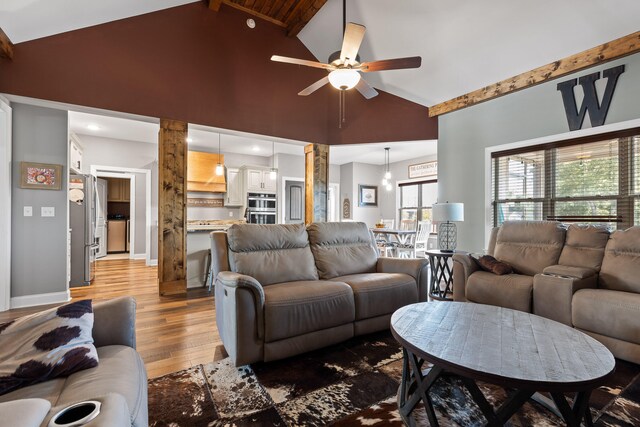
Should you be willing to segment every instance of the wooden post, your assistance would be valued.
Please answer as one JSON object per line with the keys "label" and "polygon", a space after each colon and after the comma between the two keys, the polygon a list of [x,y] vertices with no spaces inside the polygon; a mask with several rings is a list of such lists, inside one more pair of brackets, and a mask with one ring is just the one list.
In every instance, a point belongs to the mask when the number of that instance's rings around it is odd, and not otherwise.
{"label": "wooden post", "polygon": [[159,135],[159,148],[158,167],[159,175],[158,202],[159,238],[158,251],[158,269],[159,291],[160,295],[186,294],[186,222],[187,140],[188,126],[186,122],[161,119]]}
{"label": "wooden post", "polygon": [[305,223],[309,224],[313,222],[326,222],[328,218],[328,211],[327,207],[328,203],[329,163],[329,146],[324,144],[310,144],[305,146]]}

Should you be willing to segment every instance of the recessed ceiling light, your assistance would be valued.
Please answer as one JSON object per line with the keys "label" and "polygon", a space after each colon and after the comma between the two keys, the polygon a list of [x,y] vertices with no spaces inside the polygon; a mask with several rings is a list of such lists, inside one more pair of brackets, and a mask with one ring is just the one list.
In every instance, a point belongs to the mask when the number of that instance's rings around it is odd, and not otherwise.
{"label": "recessed ceiling light", "polygon": [[189,143],[192,143],[193,141],[194,140],[190,137],[189,137],[185,140]]}
{"label": "recessed ceiling light", "polygon": [[257,146],[253,146],[252,149],[252,151],[256,152],[260,151],[260,148]]}
{"label": "recessed ceiling light", "polygon": [[98,125],[94,124],[89,124],[86,128],[92,131],[96,131],[100,130],[100,127]]}

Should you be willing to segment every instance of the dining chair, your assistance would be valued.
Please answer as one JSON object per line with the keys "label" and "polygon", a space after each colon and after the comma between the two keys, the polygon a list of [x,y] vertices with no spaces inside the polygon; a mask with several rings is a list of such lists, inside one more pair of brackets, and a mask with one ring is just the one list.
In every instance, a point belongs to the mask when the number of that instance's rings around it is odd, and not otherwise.
{"label": "dining chair", "polygon": [[[396,253],[399,258],[415,258],[415,249],[416,233],[411,235],[407,236],[405,242],[397,244],[395,248]],[[406,219],[408,220],[401,220],[400,229],[404,231],[411,231],[416,230],[416,226],[417,224],[415,220]]]}
{"label": "dining chair", "polygon": [[[396,244],[388,239],[388,235],[384,234],[380,234],[376,239],[376,243],[381,254],[386,257],[393,256]],[[395,224],[395,219],[382,219],[381,221],[385,229],[393,229]]]}
{"label": "dining chair", "polygon": [[382,224],[384,224],[384,228],[389,229],[393,229],[395,226],[395,219],[382,219]]}
{"label": "dining chair", "polygon": [[432,227],[430,221],[419,221],[415,238],[414,245],[414,251],[413,255],[417,258],[418,256],[422,257],[426,257],[426,251],[428,247],[428,241]]}

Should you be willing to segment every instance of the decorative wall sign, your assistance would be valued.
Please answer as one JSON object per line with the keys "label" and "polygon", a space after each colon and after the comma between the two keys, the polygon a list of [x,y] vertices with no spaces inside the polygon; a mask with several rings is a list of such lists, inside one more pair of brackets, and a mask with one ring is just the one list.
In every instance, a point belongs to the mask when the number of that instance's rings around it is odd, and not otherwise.
{"label": "decorative wall sign", "polygon": [[363,185],[359,185],[359,206],[364,207],[374,207],[378,206],[377,199],[378,187],[376,186]]}
{"label": "decorative wall sign", "polygon": [[[619,77],[625,70],[625,65],[620,65],[605,70],[601,73],[603,78],[607,78],[607,82],[602,102],[599,102],[595,84],[596,81],[600,79],[600,71],[583,76],[578,79],[572,79],[564,82],[558,83],[557,88],[561,93],[570,131],[581,129],[588,110],[592,127],[600,126],[604,124],[616,86]],[[584,98],[579,110],[577,109],[574,88],[579,83],[584,94]]]}
{"label": "decorative wall sign", "polygon": [[25,162],[21,162],[21,175],[20,188],[31,189],[60,190],[62,187],[62,165]]}
{"label": "decorative wall sign", "polygon": [[350,219],[351,217],[351,203],[349,198],[345,198],[343,201],[342,212],[342,218],[345,219]]}
{"label": "decorative wall sign", "polygon": [[224,207],[224,198],[187,198],[187,207]]}
{"label": "decorative wall sign", "polygon": [[427,162],[419,164],[411,165],[408,168],[408,178],[415,178],[433,176],[437,176],[437,167],[438,161],[430,161],[432,162]]}

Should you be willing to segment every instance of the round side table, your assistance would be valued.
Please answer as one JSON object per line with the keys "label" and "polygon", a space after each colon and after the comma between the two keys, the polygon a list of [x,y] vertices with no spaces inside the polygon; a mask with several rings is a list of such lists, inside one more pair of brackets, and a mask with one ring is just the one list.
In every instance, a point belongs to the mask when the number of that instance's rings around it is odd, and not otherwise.
{"label": "round side table", "polygon": [[[430,298],[442,301],[453,301],[453,274],[452,265],[450,265],[449,260],[455,252],[447,252],[439,250],[427,250],[426,253],[429,259],[431,273],[429,291]],[[441,286],[441,283],[444,283],[444,290]]]}

